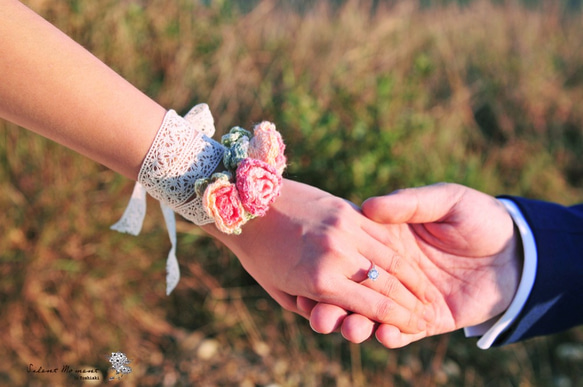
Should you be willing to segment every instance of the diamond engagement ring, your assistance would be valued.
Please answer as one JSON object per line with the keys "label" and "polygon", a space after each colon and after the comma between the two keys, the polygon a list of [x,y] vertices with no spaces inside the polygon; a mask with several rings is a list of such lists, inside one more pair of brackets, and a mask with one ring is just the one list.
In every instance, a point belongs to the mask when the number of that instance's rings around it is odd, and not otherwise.
{"label": "diamond engagement ring", "polygon": [[367,272],[367,276],[370,280],[375,281],[378,279],[379,275],[379,273],[377,269],[375,264],[373,262],[371,269]]}

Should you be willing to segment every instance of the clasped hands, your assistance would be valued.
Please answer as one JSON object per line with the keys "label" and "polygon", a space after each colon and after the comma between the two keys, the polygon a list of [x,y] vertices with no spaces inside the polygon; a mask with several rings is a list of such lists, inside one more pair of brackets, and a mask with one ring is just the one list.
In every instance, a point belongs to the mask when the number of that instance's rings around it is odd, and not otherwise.
{"label": "clasped hands", "polygon": [[[397,191],[389,195],[367,199],[360,209],[346,201],[310,186],[286,180],[280,197],[264,218],[248,223],[242,236],[224,236],[207,226],[207,231],[223,241],[237,256],[244,267],[280,305],[309,319],[313,329],[321,334],[339,330],[348,341],[359,343],[373,336],[387,348],[397,348],[426,337],[482,323],[504,312],[510,303],[518,285],[522,264],[520,239],[504,206],[492,197],[461,185],[441,184]],[[380,276],[374,281],[366,276],[372,265],[376,266]]]}

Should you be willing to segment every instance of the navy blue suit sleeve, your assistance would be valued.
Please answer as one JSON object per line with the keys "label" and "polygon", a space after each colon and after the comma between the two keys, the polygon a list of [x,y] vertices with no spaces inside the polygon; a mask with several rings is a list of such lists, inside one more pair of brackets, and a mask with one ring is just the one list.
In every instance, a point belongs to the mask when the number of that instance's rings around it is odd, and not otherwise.
{"label": "navy blue suit sleeve", "polygon": [[498,337],[494,345],[504,345],[536,336],[552,334],[583,323],[583,204],[571,207],[566,207],[552,203],[515,197],[504,197],[515,202],[521,210],[533,233],[537,249],[538,259],[536,275],[534,285],[526,304],[516,320],[508,330]]}

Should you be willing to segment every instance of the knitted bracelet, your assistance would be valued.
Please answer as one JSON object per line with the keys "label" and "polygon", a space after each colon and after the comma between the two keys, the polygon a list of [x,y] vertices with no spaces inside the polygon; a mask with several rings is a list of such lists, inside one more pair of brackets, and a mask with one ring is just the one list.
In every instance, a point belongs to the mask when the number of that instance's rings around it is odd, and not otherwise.
{"label": "knitted bracelet", "polygon": [[[146,192],[159,201],[162,209],[172,245],[166,264],[167,295],[171,292],[178,283],[180,276],[176,253],[176,236],[175,211],[198,226],[214,222],[218,229],[227,233],[240,233],[242,225],[252,218],[263,215],[280,193],[282,174],[285,167],[284,144],[274,125],[268,122],[263,122],[255,127],[253,136],[246,130],[236,127],[223,137],[221,145],[210,138],[214,133],[214,121],[206,103],[195,106],[183,119],[172,110],[168,111],[144,160],[130,201],[121,219],[110,228],[118,231],[138,235],[141,229],[146,210]],[[222,160],[227,170],[210,176]]]}
{"label": "knitted bracelet", "polygon": [[285,146],[280,135],[276,130],[274,124],[266,121],[255,126],[253,134],[243,128],[235,127],[227,134],[223,136],[221,142],[226,148],[222,162],[228,171],[213,174],[210,178],[203,178],[196,180],[195,189],[197,196],[202,198],[202,205],[209,217],[214,219],[216,227],[221,231],[228,234],[239,234],[243,225],[249,220],[255,217],[264,216],[269,207],[280,194],[282,182],[282,174],[286,164],[286,159],[284,154]]}

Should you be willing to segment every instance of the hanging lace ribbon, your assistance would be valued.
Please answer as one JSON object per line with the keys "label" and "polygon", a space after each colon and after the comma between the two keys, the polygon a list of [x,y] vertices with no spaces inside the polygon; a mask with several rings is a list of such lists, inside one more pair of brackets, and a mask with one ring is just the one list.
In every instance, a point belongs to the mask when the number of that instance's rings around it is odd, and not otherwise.
{"label": "hanging lace ribbon", "polygon": [[176,255],[176,224],[174,212],[178,213],[187,219],[198,225],[212,223],[213,219],[208,216],[202,207],[201,198],[195,194],[194,185],[196,180],[210,176],[223,158],[224,146],[211,139],[215,132],[214,121],[207,104],[199,104],[192,108],[183,119],[174,110],[168,110],[163,122],[143,163],[129,203],[120,220],[110,228],[114,230],[138,236],[141,230],[146,211],[146,192],[159,201],[161,206],[171,243],[171,248],[166,263],[166,292],[168,296],[178,283],[180,276],[179,267]]}

